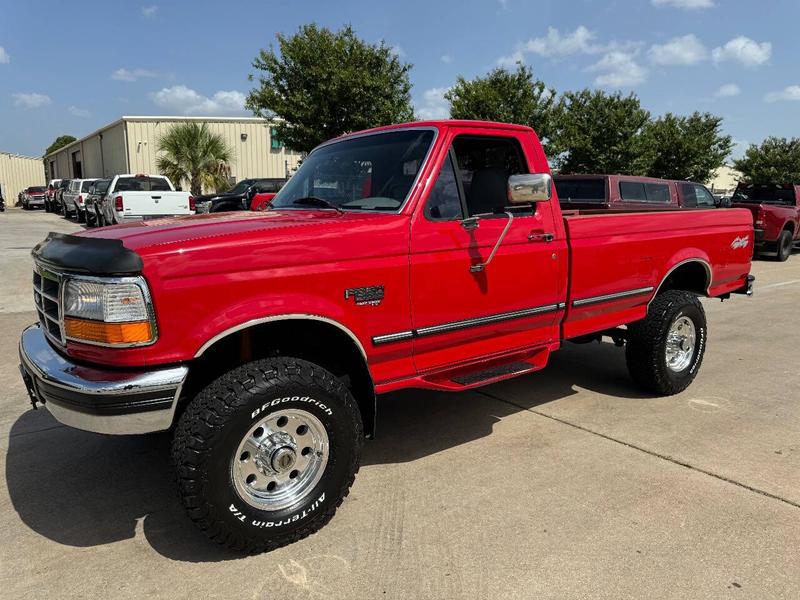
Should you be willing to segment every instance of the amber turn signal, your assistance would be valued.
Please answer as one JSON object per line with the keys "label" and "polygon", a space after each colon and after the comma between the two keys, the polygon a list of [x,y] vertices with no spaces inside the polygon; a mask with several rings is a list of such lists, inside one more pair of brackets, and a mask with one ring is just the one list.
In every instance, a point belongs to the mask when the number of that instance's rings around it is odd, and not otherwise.
{"label": "amber turn signal", "polygon": [[98,321],[80,319],[67,317],[64,321],[65,334],[67,338],[105,344],[114,345],[143,344],[152,341],[153,333],[150,321],[144,321],[117,323],[109,323]]}

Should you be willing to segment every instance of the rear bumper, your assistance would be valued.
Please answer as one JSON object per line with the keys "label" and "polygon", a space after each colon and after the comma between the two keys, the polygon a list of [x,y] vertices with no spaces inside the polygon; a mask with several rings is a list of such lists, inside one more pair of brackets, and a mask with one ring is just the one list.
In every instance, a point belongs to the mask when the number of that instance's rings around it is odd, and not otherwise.
{"label": "rear bumper", "polygon": [[88,431],[109,434],[139,434],[165,430],[171,427],[180,391],[188,374],[188,367],[184,365],[143,371],[136,371],[85,366],[71,362],[56,351],[50,344],[38,324],[28,327],[22,334],[19,346],[20,370],[32,402],[41,402],[56,419],[66,425]]}

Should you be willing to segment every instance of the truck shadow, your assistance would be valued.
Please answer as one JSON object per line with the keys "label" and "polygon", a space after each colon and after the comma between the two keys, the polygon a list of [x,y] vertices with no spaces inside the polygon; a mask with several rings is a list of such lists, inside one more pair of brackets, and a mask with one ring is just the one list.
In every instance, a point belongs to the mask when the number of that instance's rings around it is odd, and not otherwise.
{"label": "truck shadow", "polygon": [[[169,458],[170,434],[123,437],[102,436],[61,426],[45,410],[26,412],[12,425],[6,462],[6,482],[13,507],[26,525],[39,534],[63,545],[85,548],[139,537],[167,559],[195,562],[213,562],[241,558],[207,541],[186,517],[176,495]],[[411,390],[379,398],[378,438],[366,444],[362,464],[373,465],[407,462],[490,435],[496,422],[515,413],[572,396],[578,387],[618,397],[639,398],[625,373],[623,353],[609,344],[586,347],[567,346],[545,371],[474,391],[456,394]]]}

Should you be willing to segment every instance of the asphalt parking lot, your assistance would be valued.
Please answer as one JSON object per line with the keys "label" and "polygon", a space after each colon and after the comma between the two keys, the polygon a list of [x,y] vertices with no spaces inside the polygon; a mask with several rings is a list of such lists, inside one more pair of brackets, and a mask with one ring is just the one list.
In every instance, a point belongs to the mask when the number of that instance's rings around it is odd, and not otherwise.
{"label": "asphalt parking lot", "polygon": [[800,284],[800,255],[784,263],[756,261],[756,296],[708,302],[709,346],[700,375],[688,391],[668,399],[642,396],[628,379],[622,352],[611,344],[565,345],[545,371],[469,393],[404,392],[379,399],[379,439],[366,444],[361,470],[350,495],[330,525],[312,537],[269,554],[244,558],[212,546],[185,518],[172,485],[167,435],[112,438],[61,427],[45,410],[31,412],[17,367],[17,341],[22,328],[35,320],[30,289],[30,248],[50,231],[75,231],[80,227],[54,215],[12,209],[0,215],[0,445],[4,477],[0,486],[0,597],[5,598],[373,598],[800,598],[800,381],[796,327]]}

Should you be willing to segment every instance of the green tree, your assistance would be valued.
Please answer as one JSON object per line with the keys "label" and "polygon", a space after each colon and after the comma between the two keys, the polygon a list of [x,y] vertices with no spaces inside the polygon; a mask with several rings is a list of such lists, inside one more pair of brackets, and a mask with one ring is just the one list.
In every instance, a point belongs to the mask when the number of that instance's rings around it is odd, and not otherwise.
{"label": "green tree", "polygon": [[252,66],[259,71],[258,86],[248,94],[246,106],[256,114],[266,118],[278,117],[276,124],[278,137],[291,149],[307,152],[322,142],[348,132],[413,119],[413,109],[411,103],[409,73],[411,65],[403,62],[383,43],[369,44],[358,38],[350,25],[336,32],[311,24],[302,26],[296,34],[289,36],[277,34],[279,53],[272,48],[260,51]]}
{"label": "green tree", "polygon": [[44,153],[46,155],[51,153],[77,140],[74,136],[68,135],[61,135],[55,139],[53,143],[48,146]]}
{"label": "green tree", "polygon": [[477,77],[469,81],[460,75],[456,83],[444,96],[450,105],[450,117],[456,119],[470,119],[495,121],[520,124],[532,127],[540,137],[546,140],[552,135],[553,111],[555,104],[555,90],[546,86],[542,81],[534,78],[533,70],[518,62],[514,72],[504,68],[496,68],[483,77]]}
{"label": "green tree", "polygon": [[752,183],[800,183],[800,138],[789,139],[785,138],[769,137],[759,146],[754,144],[750,145],[741,159],[733,161],[734,168],[741,172],[745,181]]}
{"label": "green tree", "polygon": [[633,94],[625,96],[618,92],[613,94],[585,89],[581,91],[564,93],[556,108],[555,133],[551,142],[552,159],[562,173],[613,173],[632,174],[636,173],[640,139],[642,130],[649,120],[649,113],[641,107],[638,97]]}
{"label": "green tree", "polygon": [[716,170],[723,165],[733,146],[731,136],[721,134],[722,118],[711,114],[696,112],[689,116],[679,116],[669,113],[645,125],[640,138],[640,153],[637,163],[637,171],[648,176],[669,179],[685,179],[693,181],[704,182],[712,178]]}
{"label": "green tree", "polygon": [[178,186],[183,179],[189,181],[192,195],[201,195],[204,187],[217,190],[226,189],[228,185],[226,173],[229,173],[228,164],[231,160],[232,152],[220,135],[211,132],[205,123],[189,122],[175,125],[158,140],[158,150],[161,154],[156,163],[158,170],[172,180]]}
{"label": "green tree", "polygon": [[49,154],[77,140],[74,136],[68,135],[61,135],[55,139],[53,143],[50,144],[44,152],[43,163],[45,175],[45,180],[53,178],[54,174],[50,172],[50,167],[47,160],[44,157]]}

